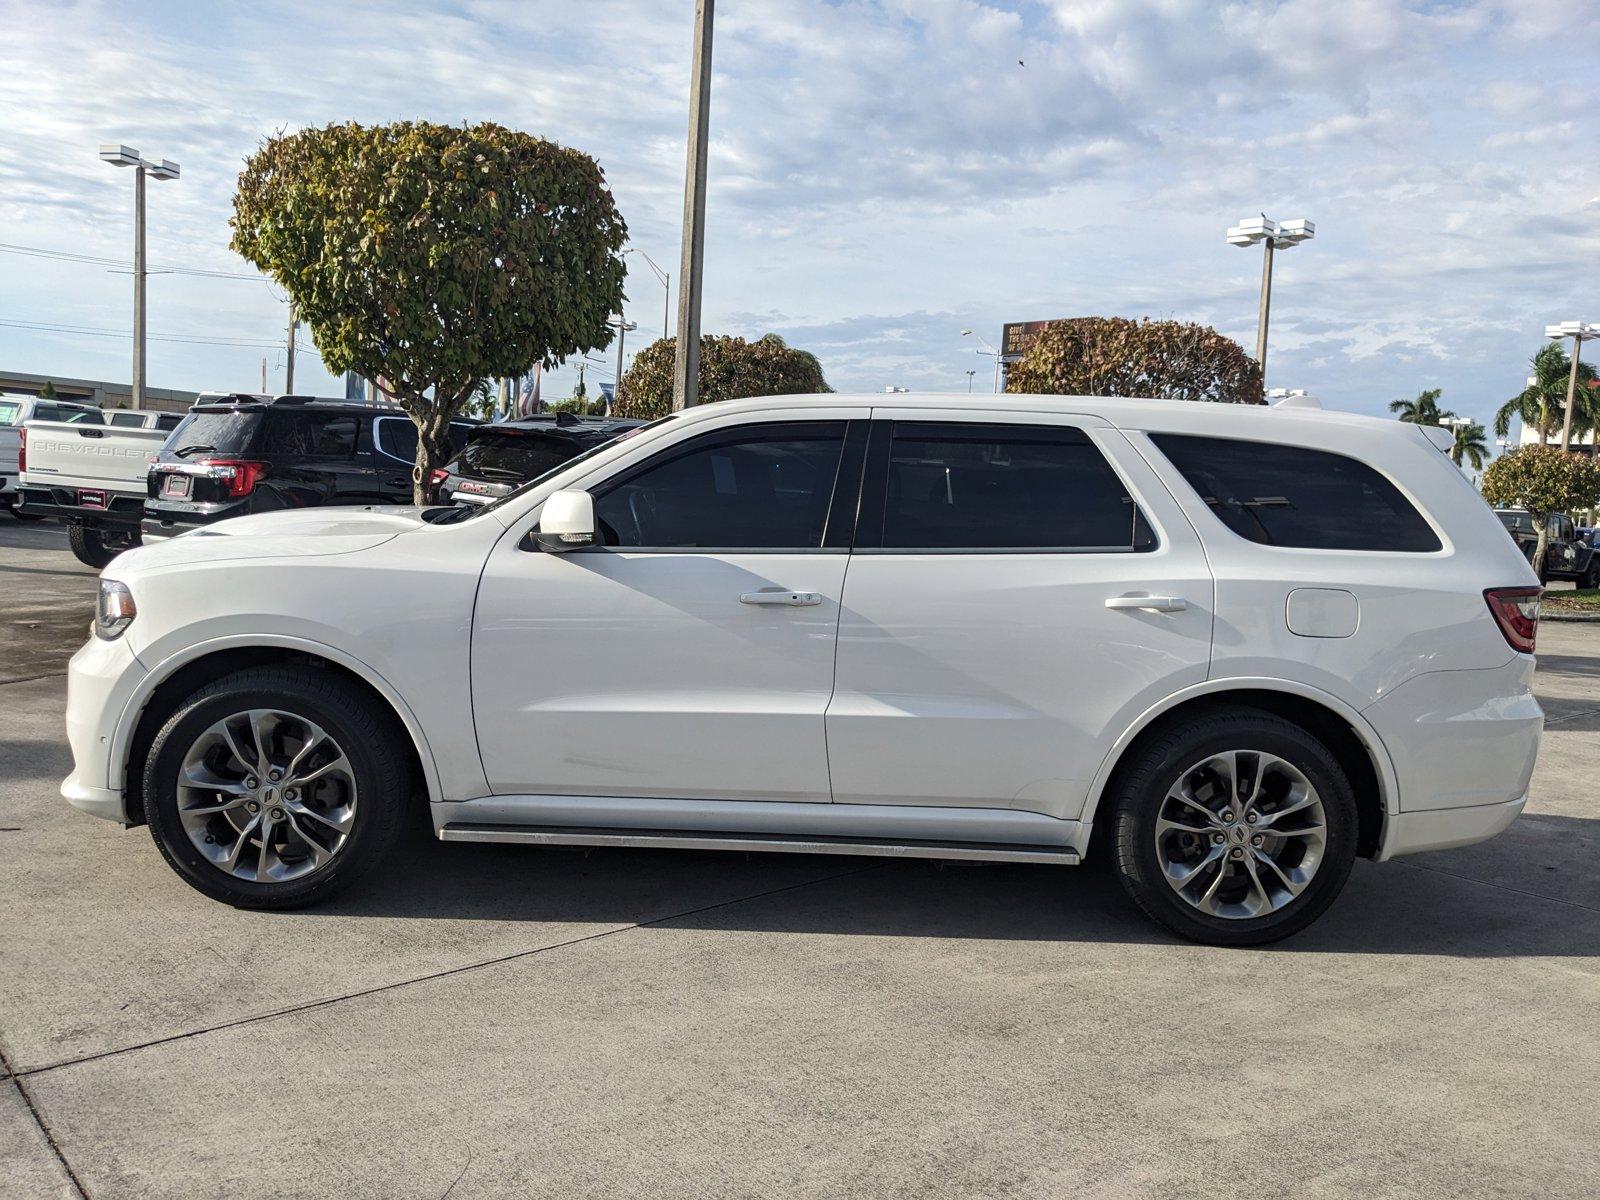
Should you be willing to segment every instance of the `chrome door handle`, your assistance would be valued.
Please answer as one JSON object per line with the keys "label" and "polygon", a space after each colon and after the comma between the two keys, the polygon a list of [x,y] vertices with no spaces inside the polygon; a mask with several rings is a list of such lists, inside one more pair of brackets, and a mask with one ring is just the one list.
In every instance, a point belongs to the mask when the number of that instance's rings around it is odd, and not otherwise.
{"label": "chrome door handle", "polygon": [[1123,610],[1144,610],[1158,612],[1176,612],[1186,610],[1187,604],[1183,598],[1166,596],[1145,596],[1126,595],[1108,598],[1104,602],[1106,609]]}
{"label": "chrome door handle", "polygon": [[758,591],[744,593],[739,596],[740,603],[748,605],[774,605],[798,607],[819,605],[823,598],[820,593],[793,591],[778,589],[766,589]]}

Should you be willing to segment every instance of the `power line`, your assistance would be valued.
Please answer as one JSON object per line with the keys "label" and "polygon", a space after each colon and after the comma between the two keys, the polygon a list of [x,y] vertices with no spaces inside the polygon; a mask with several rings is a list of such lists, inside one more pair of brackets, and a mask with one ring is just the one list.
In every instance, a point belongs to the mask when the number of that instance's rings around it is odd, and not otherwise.
{"label": "power line", "polygon": [[[130,261],[10,243],[0,243],[0,252],[16,254],[59,261],[66,261],[132,270]],[[266,275],[179,266],[148,268],[147,274],[176,274],[214,278],[237,279],[261,282],[270,282]]]}
{"label": "power line", "polygon": [[[0,319],[0,326],[65,335],[108,337],[132,340],[132,331],[98,327],[76,326],[47,322]],[[213,335],[173,334],[169,335],[147,335],[148,340],[201,345],[232,346],[280,350],[285,349],[284,341]],[[316,352],[314,347],[296,342],[297,352]]]}

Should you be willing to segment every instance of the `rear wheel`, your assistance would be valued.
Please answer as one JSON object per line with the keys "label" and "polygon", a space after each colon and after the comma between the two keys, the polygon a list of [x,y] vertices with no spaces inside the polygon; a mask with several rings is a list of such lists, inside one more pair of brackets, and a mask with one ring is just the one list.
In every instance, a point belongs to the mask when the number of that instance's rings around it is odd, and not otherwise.
{"label": "rear wheel", "polygon": [[194,693],[168,720],[153,741],[144,776],[145,809],[152,836],[169,864],[196,890],[238,907],[268,909],[297,907],[336,894],[382,859],[395,840],[409,796],[409,775],[395,731],[364,695],[335,676],[313,668],[258,668],[228,676]]}
{"label": "rear wheel", "polygon": [[1579,587],[1583,589],[1600,589],[1600,549],[1591,556],[1591,560],[1578,583]]}
{"label": "rear wheel", "polygon": [[120,547],[111,547],[100,531],[72,521],[68,526],[69,545],[75,557],[81,562],[91,567],[103,568],[111,563],[120,551]]}
{"label": "rear wheel", "polygon": [[1294,723],[1248,709],[1221,709],[1149,741],[1121,775],[1112,830],[1118,875],[1126,891],[1148,915],[1184,937],[1216,945],[1251,945],[1277,940],[1304,929],[1332,904],[1348,877],[1355,855],[1357,816],[1352,789],[1342,767],[1322,743]]}

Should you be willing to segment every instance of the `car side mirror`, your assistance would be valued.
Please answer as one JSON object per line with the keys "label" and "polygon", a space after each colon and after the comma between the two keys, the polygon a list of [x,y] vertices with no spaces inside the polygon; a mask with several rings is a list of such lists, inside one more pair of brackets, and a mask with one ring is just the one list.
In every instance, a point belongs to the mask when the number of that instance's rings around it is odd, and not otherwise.
{"label": "car side mirror", "polygon": [[538,548],[546,552],[561,553],[595,545],[597,541],[593,499],[589,493],[581,490],[561,490],[553,493],[546,499],[541,510],[540,522],[533,532],[533,539]]}

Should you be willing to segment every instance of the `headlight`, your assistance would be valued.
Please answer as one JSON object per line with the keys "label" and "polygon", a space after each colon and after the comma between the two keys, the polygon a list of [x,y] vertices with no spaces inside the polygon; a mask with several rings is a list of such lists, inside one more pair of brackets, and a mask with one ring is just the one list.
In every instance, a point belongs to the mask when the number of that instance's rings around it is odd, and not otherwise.
{"label": "headlight", "polygon": [[94,631],[97,636],[106,640],[112,640],[122,635],[137,615],[137,608],[130,590],[124,583],[102,578],[100,582]]}

